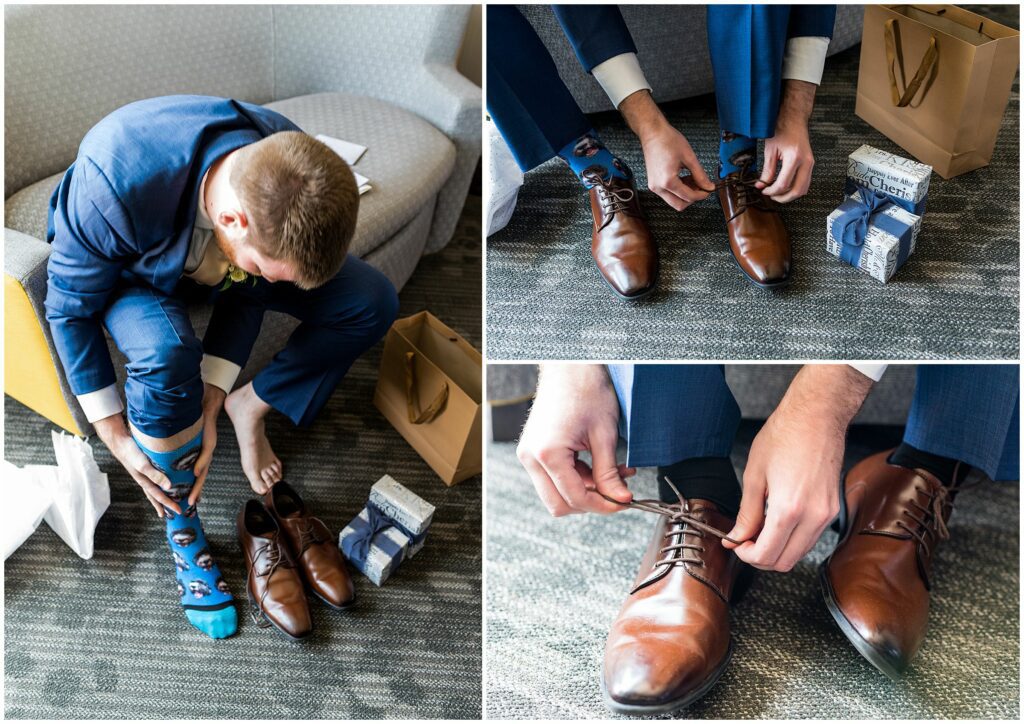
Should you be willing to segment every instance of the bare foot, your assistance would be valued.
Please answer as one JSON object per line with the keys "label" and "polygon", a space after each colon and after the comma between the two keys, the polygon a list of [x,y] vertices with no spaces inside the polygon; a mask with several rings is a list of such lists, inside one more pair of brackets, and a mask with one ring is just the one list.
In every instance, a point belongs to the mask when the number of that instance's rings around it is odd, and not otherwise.
{"label": "bare foot", "polygon": [[274,484],[282,479],[282,464],[274,453],[266,436],[264,418],[271,408],[256,395],[250,383],[228,395],[224,404],[224,408],[232,422],[239,445],[242,468],[254,492],[261,495],[269,491]]}

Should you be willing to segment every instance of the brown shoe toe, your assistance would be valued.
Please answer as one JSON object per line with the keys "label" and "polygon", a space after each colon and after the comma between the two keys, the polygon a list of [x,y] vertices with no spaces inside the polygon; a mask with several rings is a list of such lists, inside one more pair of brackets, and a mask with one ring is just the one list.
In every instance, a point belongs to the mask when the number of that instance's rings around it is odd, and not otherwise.
{"label": "brown shoe toe", "polygon": [[239,512],[236,523],[239,543],[243,551],[248,571],[246,588],[252,614],[258,625],[272,625],[290,638],[301,639],[312,633],[312,622],[302,580],[289,553],[280,528],[270,513],[259,500],[248,500]]}
{"label": "brown shoe toe", "polygon": [[730,652],[728,648],[724,660],[708,661],[697,631],[697,638],[679,632],[666,630],[662,647],[653,648],[646,639],[649,634],[642,634],[642,639],[620,644],[605,653],[604,691],[612,703],[621,707],[670,710],[681,707],[703,695],[709,679],[718,671],[724,667]]}
{"label": "brown shoe toe", "polygon": [[728,666],[732,650],[729,629],[729,602],[743,567],[736,555],[722,546],[708,531],[731,529],[736,521],[720,513],[711,502],[698,500],[680,501],[679,505],[648,501],[646,510],[659,506],[663,511],[632,590],[614,622],[606,642],[602,681],[605,704],[614,712],[633,715],[651,715],[669,712],[687,706],[708,693]]}
{"label": "brown shoe toe", "polygon": [[779,213],[778,205],[764,196],[756,186],[757,177],[754,169],[747,167],[723,177],[719,183],[718,195],[725,219],[731,251],[737,264],[751,282],[760,287],[775,288],[788,284],[791,278],[791,245],[789,235]]}
{"label": "brown shoe toe", "polygon": [[297,491],[284,480],[274,485],[264,497],[264,503],[283,533],[289,552],[314,594],[330,606],[337,609],[346,608],[355,601],[354,586],[345,561],[331,532],[319,518],[314,517]]}
{"label": "brown shoe toe", "polygon": [[645,218],[634,182],[613,176],[606,180],[597,174],[592,174],[585,179],[592,184],[589,193],[593,219],[591,255],[604,279],[619,296],[628,299],[636,299],[650,293],[655,286],[658,272],[658,257],[657,250]]}

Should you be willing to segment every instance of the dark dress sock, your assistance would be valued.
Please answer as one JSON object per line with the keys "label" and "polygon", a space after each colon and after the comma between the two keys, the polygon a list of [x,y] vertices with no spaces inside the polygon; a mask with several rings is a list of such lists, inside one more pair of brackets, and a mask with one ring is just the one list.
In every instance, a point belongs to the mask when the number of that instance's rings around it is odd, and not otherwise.
{"label": "dark dress sock", "polygon": [[957,485],[963,482],[971,470],[971,466],[961,463],[956,460],[936,455],[923,451],[904,442],[894,450],[887,461],[891,464],[913,469],[923,469],[933,474],[946,486]]}
{"label": "dark dress sock", "polygon": [[667,477],[686,499],[696,498],[712,501],[722,514],[735,517],[739,509],[741,494],[740,485],[730,459],[726,457],[701,457],[688,459],[658,468],[659,495],[663,502],[678,502],[678,497],[666,481]]}

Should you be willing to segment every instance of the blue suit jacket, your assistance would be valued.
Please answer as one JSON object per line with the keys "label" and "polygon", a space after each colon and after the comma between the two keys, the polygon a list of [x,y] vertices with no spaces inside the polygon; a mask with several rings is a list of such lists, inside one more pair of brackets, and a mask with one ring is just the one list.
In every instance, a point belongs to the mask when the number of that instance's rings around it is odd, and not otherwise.
{"label": "blue suit jacket", "polygon": [[195,220],[202,178],[213,162],[225,154],[278,132],[301,130],[281,115],[262,107],[230,99],[201,96],[167,96],[138,101],[118,109],[99,122],[83,139],[76,159],[51,197],[47,239],[53,245],[48,264],[48,287],[45,306],[54,341],[73,393],[79,395],[113,385],[116,377],[102,330],[102,316],[118,287],[147,285],[170,296],[182,275]]}

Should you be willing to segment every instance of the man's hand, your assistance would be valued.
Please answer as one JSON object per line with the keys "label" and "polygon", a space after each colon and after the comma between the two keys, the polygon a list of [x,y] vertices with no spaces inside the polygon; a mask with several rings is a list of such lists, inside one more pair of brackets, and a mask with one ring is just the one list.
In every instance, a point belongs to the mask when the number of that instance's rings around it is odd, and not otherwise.
{"label": "man's hand", "polygon": [[156,468],[135,442],[119,413],[94,422],[94,426],[99,437],[141,488],[159,517],[164,517],[163,506],[181,513],[179,505],[163,492],[171,488],[171,483],[167,476]]}
{"label": "man's hand", "polygon": [[[557,517],[572,513],[592,512],[605,514],[619,511],[625,508],[604,499],[596,490],[626,504],[633,498],[623,479],[636,471],[616,463],[619,405],[604,365],[578,364],[571,365],[547,364],[542,366],[536,397],[517,449],[518,458],[529,474],[538,495],[551,514]],[[592,459],[592,467],[577,459],[577,453],[589,449]]]}
{"label": "man's hand", "polygon": [[726,548],[733,548],[739,558],[759,569],[788,572],[814,545],[827,525],[839,512],[839,479],[843,458],[847,427],[866,397],[873,383],[869,378],[847,365],[805,365],[796,376],[783,399],[753,441],[744,475],[742,498],[736,524],[728,536],[742,542],[739,546],[723,541]]}
{"label": "man's hand", "polygon": [[[629,95],[619,106],[620,111],[640,141],[643,149],[649,189],[678,211],[683,211],[691,204],[704,199],[715,189],[685,137],[669,124],[646,89]],[[685,182],[679,175],[685,169],[693,176]]]}
{"label": "man's hand", "polygon": [[808,126],[817,86],[807,81],[786,79],[783,86],[783,94],[776,123],[775,135],[765,141],[763,170],[758,185],[765,195],[780,203],[787,203],[803,196],[808,192],[815,160],[810,145]]}
{"label": "man's hand", "polygon": [[215,385],[205,384],[203,403],[203,439],[200,455],[197,459],[193,471],[196,479],[188,500],[189,505],[195,505],[198,501],[208,473],[217,441],[217,420],[223,407],[226,393]]}

